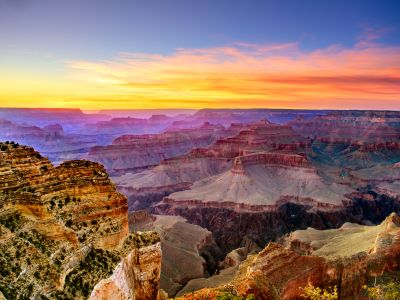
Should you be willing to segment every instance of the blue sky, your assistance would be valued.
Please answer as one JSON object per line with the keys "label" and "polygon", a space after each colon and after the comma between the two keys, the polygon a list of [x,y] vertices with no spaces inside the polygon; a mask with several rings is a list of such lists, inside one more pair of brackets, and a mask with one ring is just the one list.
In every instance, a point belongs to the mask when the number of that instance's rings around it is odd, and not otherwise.
{"label": "blue sky", "polygon": [[301,46],[306,49],[320,48],[333,44],[352,45],[365,28],[385,28],[390,31],[385,37],[385,43],[398,43],[400,39],[400,1],[270,1],[215,1],[166,0],[162,1],[94,0],[0,0],[0,36],[2,48],[8,46],[19,49],[28,49],[35,52],[54,55],[63,59],[98,59],[110,57],[121,51],[134,51],[158,53],[168,53],[179,47],[193,48],[214,46],[239,41],[262,43],[300,42]]}

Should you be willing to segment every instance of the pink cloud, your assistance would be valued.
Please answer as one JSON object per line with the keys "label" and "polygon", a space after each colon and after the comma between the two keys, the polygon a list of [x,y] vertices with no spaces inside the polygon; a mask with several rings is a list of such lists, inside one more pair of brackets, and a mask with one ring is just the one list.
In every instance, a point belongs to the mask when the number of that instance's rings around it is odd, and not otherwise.
{"label": "pink cloud", "polygon": [[400,109],[400,47],[383,45],[375,42],[381,32],[367,30],[357,44],[349,48],[336,45],[312,51],[302,51],[296,43],[259,45],[247,43],[238,43],[221,47],[196,49],[177,49],[173,55],[164,55],[140,53],[122,53],[115,59],[107,61],[75,61],[67,63],[74,75],[79,74],[79,78],[102,83],[104,89],[111,88],[128,97],[142,101],[158,101],[159,105],[166,107],[171,99],[185,107],[194,102],[198,106],[217,107],[226,106],[230,103],[242,107],[263,106],[268,107],[330,107],[339,108],[344,105],[352,105],[356,108],[383,108]]}

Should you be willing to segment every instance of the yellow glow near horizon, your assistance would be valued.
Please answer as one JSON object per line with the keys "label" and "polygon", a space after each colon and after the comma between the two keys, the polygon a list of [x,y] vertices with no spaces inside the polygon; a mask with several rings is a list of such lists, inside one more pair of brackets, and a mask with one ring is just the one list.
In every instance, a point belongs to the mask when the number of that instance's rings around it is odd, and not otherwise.
{"label": "yellow glow near horizon", "polygon": [[0,72],[2,84],[0,91],[0,107],[45,107],[95,109],[150,108],[239,108],[262,107],[281,108],[400,109],[400,48],[372,43],[360,43],[348,49],[335,46],[308,52],[299,51],[297,44],[267,45],[242,44],[224,47],[204,49],[178,49],[173,55],[154,55],[139,53],[121,53],[115,60],[95,62],[89,61],[73,61],[67,63],[67,72],[63,75],[48,74],[40,75],[25,72],[15,73]]}

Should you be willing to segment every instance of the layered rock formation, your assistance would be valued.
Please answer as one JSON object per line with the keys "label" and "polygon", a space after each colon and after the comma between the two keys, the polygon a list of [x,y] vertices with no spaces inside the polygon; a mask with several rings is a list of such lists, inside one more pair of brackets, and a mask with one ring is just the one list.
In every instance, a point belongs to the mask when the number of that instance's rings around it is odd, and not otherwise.
{"label": "layered rock formation", "polygon": [[313,229],[309,229],[295,232],[285,239],[284,245],[270,243],[259,254],[248,257],[239,267],[232,280],[227,284],[212,288],[207,288],[182,296],[181,299],[202,299],[206,296],[212,298],[227,292],[241,296],[254,295],[256,299],[302,299],[303,288],[310,284],[324,288],[336,286],[341,299],[355,299],[361,295],[362,287],[369,279],[400,268],[400,219],[396,214],[392,214],[378,226],[364,226],[346,223],[339,229],[321,231]]}
{"label": "layered rock formation", "polygon": [[220,250],[213,240],[211,232],[199,226],[190,224],[182,217],[174,216],[151,215],[144,211],[130,212],[130,222],[132,230],[136,231],[147,230],[151,230],[157,232],[160,236],[163,255],[161,274],[160,288],[167,292],[170,297],[174,296],[187,282],[195,278],[209,277],[216,269],[218,260],[223,257]]}
{"label": "layered rock formation", "polygon": [[354,214],[348,211],[352,202],[348,195],[355,191],[348,186],[326,181],[311,164],[307,157],[303,155],[278,152],[263,152],[236,157],[232,169],[218,175],[210,177],[194,183],[191,189],[171,194],[153,208],[154,212],[166,214],[180,215],[195,223],[212,231],[217,242],[222,249],[227,252],[240,246],[244,238],[249,238],[261,245],[272,239],[292,230],[312,226],[323,229],[340,226],[345,220],[360,220]]}
{"label": "layered rock formation", "polygon": [[[153,288],[145,293],[156,294],[159,271],[155,266],[148,276],[143,276],[134,269],[144,267],[133,264],[138,258],[149,252],[156,257],[160,256],[157,234],[151,232],[140,235],[130,235],[128,231],[127,204],[126,198],[115,190],[102,165],[87,161],[70,161],[55,167],[32,148],[15,144],[0,143],[0,259],[2,268],[0,274],[0,289],[6,298],[36,297],[59,298],[87,298],[94,287],[100,281],[109,277],[117,266],[116,272],[134,274],[134,290],[129,282],[126,289],[117,284],[126,295],[142,295],[141,289]],[[139,299],[153,299],[153,297],[143,297]],[[116,277],[109,279],[116,282]],[[118,263],[125,267],[117,267]],[[103,290],[98,286],[97,291]]]}
{"label": "layered rock formation", "polygon": [[313,148],[317,155],[316,159],[328,164],[335,165],[340,167],[363,168],[373,166],[378,163],[397,162],[400,156],[400,113],[388,111],[336,111],[324,116],[320,116],[307,120],[300,118],[289,123],[300,134],[314,139]]}
{"label": "layered rock formation", "polygon": [[163,197],[177,191],[189,189],[195,181],[220,173],[230,168],[232,162],[226,159],[210,158],[177,157],[164,160],[157,166],[153,168],[135,174],[129,173],[113,178],[120,192],[128,196],[129,206],[129,210],[135,210],[147,208],[153,204],[161,201]]}
{"label": "layered rock formation", "polygon": [[115,139],[111,145],[103,147],[98,146],[91,149],[88,156],[89,159],[100,162],[112,173],[125,173],[129,171],[135,171],[159,164],[164,159],[184,154],[194,148],[206,146],[210,144],[216,139],[223,135],[224,127],[205,124],[199,128],[179,131],[166,132],[161,134],[131,135],[125,135]]}
{"label": "layered rock formation", "polygon": [[159,244],[155,244],[149,246],[133,249],[116,267],[111,277],[101,280],[94,288],[90,295],[90,299],[101,299],[105,300],[112,299],[119,299],[123,300],[132,299],[157,299],[158,295],[160,278],[160,269],[162,253]]}
{"label": "layered rock formation", "polygon": [[207,148],[197,148],[184,155],[164,160],[157,166],[151,169],[135,174],[126,174],[122,176],[113,178],[117,184],[120,191],[128,195],[130,210],[145,208],[161,200],[165,196],[174,192],[189,189],[194,182],[221,173],[230,169],[236,157],[244,153],[254,153],[261,150],[269,151],[292,152],[298,152],[307,151],[309,145],[309,141],[294,132],[290,127],[272,124],[267,121],[260,121],[255,123],[245,125],[241,124],[233,124],[223,132],[224,134],[234,136],[218,140]]}
{"label": "layered rock formation", "polygon": [[346,186],[334,184],[329,185],[319,176],[306,157],[302,155],[294,154],[267,152],[262,152],[236,157],[232,169],[222,174],[195,183],[191,189],[169,195],[163,202],[180,205],[179,202],[187,202],[183,205],[197,202],[206,203],[210,207],[214,205],[218,207],[230,207],[237,210],[261,211],[276,209],[277,204],[281,204],[288,201],[320,207],[330,207],[341,206],[346,194],[350,193],[352,190]]}
{"label": "layered rock formation", "polygon": [[[243,238],[248,237],[262,245],[268,241],[293,230],[312,226],[321,229],[337,227],[348,221],[363,223],[368,222],[380,222],[389,212],[399,210],[399,199],[394,191],[399,187],[396,180],[387,180],[378,187],[371,188],[371,180],[362,183],[361,175],[353,174],[352,169],[359,169],[368,163],[377,167],[380,162],[382,173],[391,161],[400,160],[396,150],[371,151],[360,155],[360,147],[352,149],[353,139],[358,137],[362,141],[377,141],[378,137],[388,142],[396,143],[398,126],[398,113],[382,112],[352,112],[346,113],[334,112],[329,115],[294,121],[293,124],[299,133],[292,130],[290,126],[277,125],[266,122],[253,124],[234,137],[218,140],[208,148],[192,150],[188,156],[199,158],[224,158],[233,165],[230,169],[195,182],[186,190],[175,192],[165,197],[163,201],[153,208],[156,213],[180,215],[192,222],[212,231],[218,244],[226,253],[240,246]],[[338,144],[323,141],[327,135],[350,139],[350,144]],[[302,124],[313,124],[309,132],[315,132],[320,137],[310,136],[307,132],[307,126]],[[376,129],[380,126],[389,127],[385,134]],[[301,128],[305,128],[304,137],[300,136]],[[375,174],[376,172],[366,169],[366,173]]]}

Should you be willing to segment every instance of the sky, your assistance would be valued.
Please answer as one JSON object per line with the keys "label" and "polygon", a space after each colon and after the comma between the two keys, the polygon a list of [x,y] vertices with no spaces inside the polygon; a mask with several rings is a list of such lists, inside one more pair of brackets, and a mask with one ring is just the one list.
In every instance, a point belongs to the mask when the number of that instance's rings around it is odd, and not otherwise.
{"label": "sky", "polygon": [[377,0],[327,1],[295,0],[291,1],[221,0],[160,0],[132,1],[124,0],[0,0],[0,107],[45,107],[80,108],[85,110],[133,108],[248,108],[252,107],[330,109],[400,109],[400,1]]}

